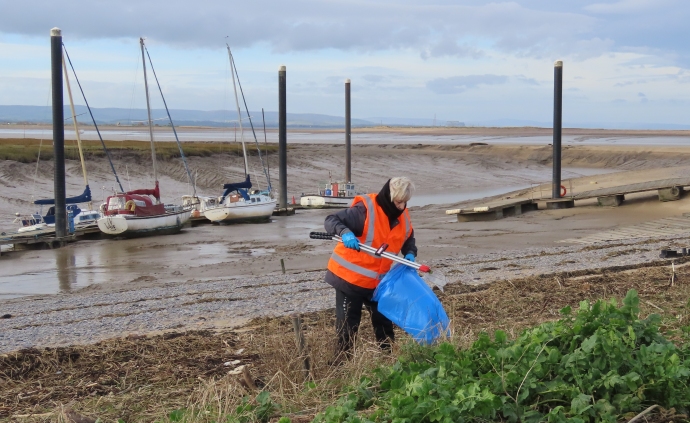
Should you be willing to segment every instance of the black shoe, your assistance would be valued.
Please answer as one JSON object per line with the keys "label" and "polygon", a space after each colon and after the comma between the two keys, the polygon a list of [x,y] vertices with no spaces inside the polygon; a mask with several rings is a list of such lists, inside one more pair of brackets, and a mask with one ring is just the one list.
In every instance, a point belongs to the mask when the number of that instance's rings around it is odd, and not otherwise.
{"label": "black shoe", "polygon": [[334,357],[330,360],[329,360],[327,364],[332,367],[336,367],[341,366],[347,361],[348,361],[352,358],[352,354],[350,352],[344,351],[340,351],[335,353]]}

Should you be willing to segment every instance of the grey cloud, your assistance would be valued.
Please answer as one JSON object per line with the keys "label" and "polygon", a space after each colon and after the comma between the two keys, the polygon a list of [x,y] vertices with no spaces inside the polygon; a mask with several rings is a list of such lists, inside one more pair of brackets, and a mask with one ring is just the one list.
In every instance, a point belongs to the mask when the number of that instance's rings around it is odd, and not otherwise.
{"label": "grey cloud", "polygon": [[653,81],[650,79],[636,79],[638,80],[634,80],[621,82],[614,84],[614,87],[624,87],[634,85],[646,84]]}
{"label": "grey cloud", "polygon": [[428,47],[422,49],[420,56],[424,60],[435,57],[445,57],[449,56],[460,57],[467,57],[477,59],[484,57],[486,55],[484,51],[474,47],[466,43],[460,44],[452,39],[446,38],[438,42],[432,44]]}
{"label": "grey cloud", "polygon": [[626,14],[637,13],[659,7],[663,7],[664,3],[668,3],[668,1],[660,0],[622,0],[612,3],[596,3],[587,6],[583,9],[589,12],[600,14]]}
{"label": "grey cloud", "polygon": [[426,85],[428,89],[438,94],[456,94],[481,85],[494,85],[506,83],[508,79],[507,76],[484,74],[486,75],[476,75],[458,76],[446,78],[439,78],[429,81]]}
{"label": "grey cloud", "polygon": [[[61,26],[66,38],[99,39],[135,38],[144,35],[155,41],[188,48],[217,48],[227,36],[232,47],[248,47],[260,44],[270,46],[275,52],[285,52],[330,49],[370,52],[393,49],[414,49],[424,58],[451,57],[481,58],[487,49],[497,49],[510,54],[551,59],[568,54],[583,57],[597,56],[613,49],[649,48],[676,53],[676,61],[690,61],[690,49],[685,43],[688,33],[686,21],[690,20],[690,3],[684,0],[624,0],[612,3],[573,0],[566,2],[539,0],[498,1],[491,3],[475,0],[459,3],[447,0],[435,0],[431,3],[403,0],[393,3],[377,0],[355,3],[343,1],[295,0],[288,2],[269,0],[230,3],[217,0],[194,2],[179,0],[134,0],[79,2],[58,2],[43,0],[24,2],[0,0],[0,27],[3,33],[47,37],[51,26]],[[648,7],[661,1],[664,6]]]}
{"label": "grey cloud", "polygon": [[690,73],[680,70],[677,74],[665,75],[659,75],[653,78],[648,78],[638,79],[620,82],[613,85],[616,87],[625,87],[633,85],[640,85],[655,82],[673,81],[682,84],[686,83],[690,83]]}
{"label": "grey cloud", "polygon": [[388,79],[381,75],[377,75],[367,74],[368,75],[363,75],[362,78],[366,81],[372,83],[378,83]]}
{"label": "grey cloud", "polygon": [[528,78],[522,75],[518,75],[518,76],[513,77],[519,81],[528,85],[532,85],[537,86],[541,85],[536,79],[532,78]]}

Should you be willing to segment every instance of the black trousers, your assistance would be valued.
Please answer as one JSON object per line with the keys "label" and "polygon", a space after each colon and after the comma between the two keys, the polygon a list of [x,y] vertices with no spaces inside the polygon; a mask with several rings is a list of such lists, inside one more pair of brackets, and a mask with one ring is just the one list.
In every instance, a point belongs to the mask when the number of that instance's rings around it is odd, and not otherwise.
{"label": "black trousers", "polygon": [[370,315],[376,339],[381,349],[391,351],[391,344],[394,340],[394,334],[393,323],[377,310],[377,303],[371,301],[366,297],[347,295],[340,290],[336,289],[336,329],[338,336],[338,353],[350,353],[353,346],[355,336],[358,331],[361,320],[362,308],[366,308]]}

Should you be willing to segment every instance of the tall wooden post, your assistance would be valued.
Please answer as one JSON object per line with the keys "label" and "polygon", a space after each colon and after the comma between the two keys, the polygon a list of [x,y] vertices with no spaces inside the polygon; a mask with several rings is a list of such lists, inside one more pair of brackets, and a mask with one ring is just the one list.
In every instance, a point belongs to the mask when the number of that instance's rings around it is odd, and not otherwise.
{"label": "tall wooden post", "polygon": [[280,181],[279,196],[279,209],[287,210],[288,205],[287,196],[287,145],[286,122],[286,66],[282,65],[279,69],[279,177]]}
{"label": "tall wooden post", "polygon": [[345,181],[349,183],[352,182],[351,173],[351,98],[350,94],[351,88],[351,80],[346,78],[345,83],[345,138],[346,150],[345,173]]}
{"label": "tall wooden post", "polygon": [[64,114],[62,60],[62,40],[61,31],[58,27],[51,29],[51,63],[52,97],[53,140],[54,156],[54,193],[55,215],[55,233],[57,238],[65,237],[67,233],[66,198],[65,189],[65,165],[64,142]]}
{"label": "tall wooden post", "polygon": [[562,87],[563,65],[563,61],[556,61],[554,65],[554,106],[553,129],[553,170],[552,193],[552,198],[556,199],[561,197],[561,146],[562,124]]}

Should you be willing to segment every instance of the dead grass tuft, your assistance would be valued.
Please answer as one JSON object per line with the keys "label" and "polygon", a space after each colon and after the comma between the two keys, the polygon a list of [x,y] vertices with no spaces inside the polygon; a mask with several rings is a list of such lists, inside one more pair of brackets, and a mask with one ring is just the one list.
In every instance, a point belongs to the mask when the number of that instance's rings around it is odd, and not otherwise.
{"label": "dead grass tuft", "polygon": [[[35,163],[40,152],[40,160],[52,160],[53,156],[52,139],[41,140],[37,139],[0,139],[0,160],[11,160],[26,163]],[[187,141],[181,142],[185,156],[209,156],[221,153],[238,155],[242,154],[241,144],[236,143]],[[105,144],[111,155],[117,153],[117,157],[137,158],[148,159],[151,153],[149,141],[104,141]],[[156,154],[158,158],[163,159],[180,158],[180,152],[176,142],[161,142],[156,142]],[[88,141],[84,140],[81,145],[86,158],[106,156],[100,141]],[[79,160],[79,154],[76,141],[65,140],[65,158],[71,160]],[[279,146],[273,145],[261,146],[262,154],[276,152]],[[251,155],[258,155],[256,148],[247,148],[247,153]]]}
{"label": "dead grass tuft", "polygon": [[[230,374],[236,365],[224,365],[237,360],[248,368],[256,387],[271,392],[271,398],[282,407],[281,413],[297,421],[310,421],[316,413],[335,401],[344,387],[354,383],[377,366],[393,363],[399,351],[399,346],[410,340],[398,332],[400,341],[392,355],[382,354],[372,342],[374,338],[369,324],[364,321],[353,358],[339,366],[328,366],[334,351],[333,310],[303,315],[303,323],[312,371],[305,376],[290,317],[256,319],[244,328],[221,333],[199,332],[175,333],[137,339],[113,339],[92,345],[61,348],[30,349],[0,356],[0,418],[21,415],[24,422],[54,421],[67,408],[83,416],[97,416],[103,421],[115,421],[120,418],[127,422],[165,421],[165,416],[173,410],[185,408],[190,422],[212,422],[236,409],[244,397],[254,398],[258,392],[249,387],[240,374]],[[560,318],[559,310],[566,306],[577,307],[580,301],[623,297],[630,288],[638,290],[643,315],[656,312],[663,316],[664,328],[673,340],[690,318],[690,265],[676,269],[679,283],[669,287],[670,268],[658,265],[654,267],[609,271],[589,275],[586,279],[573,275],[545,275],[478,286],[458,284],[447,286],[445,293],[437,292],[452,321],[452,342],[460,346],[470,345],[480,332],[501,329],[514,338],[525,328]]]}

